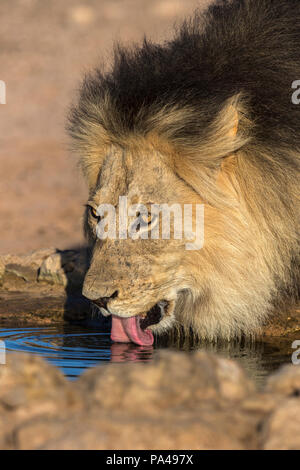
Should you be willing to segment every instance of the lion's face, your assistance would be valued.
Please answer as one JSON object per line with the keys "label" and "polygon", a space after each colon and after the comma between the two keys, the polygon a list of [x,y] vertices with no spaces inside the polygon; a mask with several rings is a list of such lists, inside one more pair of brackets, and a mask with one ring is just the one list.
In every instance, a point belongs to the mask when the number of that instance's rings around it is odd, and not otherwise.
{"label": "lion's face", "polygon": [[[96,185],[88,202],[86,213],[86,230],[93,247],[91,263],[84,282],[83,294],[97,304],[104,315],[111,314],[116,317],[125,318],[138,316],[144,329],[148,328],[158,332],[169,328],[176,320],[176,304],[186,295],[196,289],[195,279],[191,266],[195,260],[195,251],[186,250],[187,241],[183,229],[181,239],[174,239],[174,213],[170,211],[170,239],[162,239],[162,214],[151,214],[151,208],[155,204],[166,204],[170,207],[174,204],[184,212],[184,204],[193,205],[192,213],[195,223],[195,205],[203,203],[198,194],[187,184],[175,174],[168,161],[157,152],[149,149],[142,152],[124,152],[116,150],[108,152],[103,162]],[[111,204],[115,210],[116,231],[114,239],[99,237],[99,222],[107,224],[104,219],[99,217],[99,207],[104,204]],[[133,236],[119,234],[119,221],[123,207],[120,197],[126,197],[127,213],[133,208],[127,220],[128,229],[133,222]],[[157,239],[153,239],[152,233],[155,227],[159,234]],[[141,204],[147,209],[148,214],[141,213]],[[105,225],[106,232],[109,225]]]}
{"label": "lion's face", "polygon": [[[263,56],[271,68],[272,61],[279,64],[277,57],[270,55],[272,40],[269,34],[267,48],[261,43],[259,51],[247,49],[249,30],[243,18],[235,43],[231,28],[225,28],[210,10],[206,28],[201,15],[185,24],[177,36],[160,46],[146,41],[138,48],[117,48],[112,68],[106,73],[98,69],[83,81],[77,105],[73,107],[69,121],[69,129],[90,193],[86,215],[86,230],[92,246],[92,258],[82,292],[101,308],[103,314],[113,314],[112,338],[121,341],[133,340],[139,344],[148,344],[153,340],[151,329],[160,332],[178,321],[188,334],[190,330],[201,339],[215,340],[221,338],[227,340],[255,334],[274,308],[298,300],[299,258],[299,148],[295,124],[298,118],[288,104],[286,80],[288,69],[282,60],[282,86],[275,98],[271,88],[262,86],[264,75]],[[96,210],[102,204],[112,204],[117,225],[122,214],[120,197],[126,197],[128,205],[143,204],[147,209],[154,204],[179,205],[182,211],[184,205],[204,205],[204,243],[194,250],[187,249],[190,238],[185,232],[181,238],[171,233],[170,238],[131,238],[123,235],[104,239],[97,237],[96,230],[102,223]],[[148,213],[136,226],[138,232],[145,235],[161,224],[160,218],[149,218]],[[244,9],[239,7],[235,19],[238,26],[242,15],[253,21]],[[197,232],[197,209],[193,214],[193,232]],[[219,47],[220,37],[228,49]],[[130,213],[129,224],[137,216]],[[232,55],[232,44],[239,53]],[[286,51],[281,50],[282,57],[287,58]]]}

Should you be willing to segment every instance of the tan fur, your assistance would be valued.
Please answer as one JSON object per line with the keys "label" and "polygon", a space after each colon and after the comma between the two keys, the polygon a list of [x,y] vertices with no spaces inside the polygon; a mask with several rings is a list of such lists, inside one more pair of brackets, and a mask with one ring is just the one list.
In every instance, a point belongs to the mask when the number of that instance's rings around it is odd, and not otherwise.
{"label": "tan fur", "polygon": [[[91,110],[102,124],[83,123],[85,131],[78,133],[76,149],[81,154],[81,164],[90,189],[89,204],[96,207],[101,203],[112,203],[118,208],[118,196],[127,196],[130,203],[189,203],[205,205],[205,244],[200,251],[187,251],[184,246],[185,240],[96,240],[90,268],[85,279],[84,294],[91,299],[110,295],[117,289],[120,295],[109,302],[110,311],[121,316],[131,316],[147,312],[156,302],[166,298],[170,303],[168,313],[161,323],[151,328],[159,334],[176,325],[182,325],[188,332],[191,327],[196,336],[212,340],[218,338],[230,339],[257,332],[273,308],[275,294],[278,289],[276,278],[284,287],[290,284],[290,254],[297,251],[297,237],[289,226],[290,217],[297,217],[300,189],[286,176],[287,189],[295,201],[295,214],[285,214],[270,176],[268,187],[262,177],[259,159],[272,160],[272,154],[251,145],[248,135],[252,124],[245,116],[243,96],[237,95],[227,102],[202,139],[181,139],[175,135],[182,124],[187,122],[192,115],[189,108],[180,109],[175,106],[152,111],[151,118],[145,118],[143,128],[130,133],[123,132],[112,102],[107,97],[100,108],[96,106]],[[95,238],[95,221],[88,217],[87,224],[91,239]],[[262,215],[261,207],[267,197],[270,210]]]}

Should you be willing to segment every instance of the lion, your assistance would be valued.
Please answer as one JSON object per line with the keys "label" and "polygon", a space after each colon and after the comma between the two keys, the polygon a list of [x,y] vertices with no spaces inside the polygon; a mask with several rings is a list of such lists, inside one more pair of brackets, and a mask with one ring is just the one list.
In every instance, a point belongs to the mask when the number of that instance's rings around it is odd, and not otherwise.
{"label": "lion", "polygon": [[[115,341],[151,345],[155,335],[164,335],[178,328],[203,340],[214,341],[253,337],[277,309],[295,304],[299,297],[299,193],[300,107],[292,103],[292,85],[300,76],[300,3],[296,0],[220,0],[203,13],[197,12],[176,29],[173,38],[158,45],[147,39],[140,45],[129,48],[116,45],[112,68],[105,72],[98,69],[84,79],[78,101],[71,109],[68,128],[90,191],[84,217],[85,233],[91,249],[90,265],[84,280],[83,293],[103,314],[112,316],[111,339]],[[98,209],[103,204],[114,208],[116,218],[120,220],[120,201],[124,198],[135,208],[159,204],[203,207],[203,243],[199,249],[186,249],[187,237],[98,237],[97,230],[103,218]],[[139,220],[135,233],[149,234],[153,224],[152,214],[136,213]],[[192,214],[192,225],[196,223],[195,210]]]}

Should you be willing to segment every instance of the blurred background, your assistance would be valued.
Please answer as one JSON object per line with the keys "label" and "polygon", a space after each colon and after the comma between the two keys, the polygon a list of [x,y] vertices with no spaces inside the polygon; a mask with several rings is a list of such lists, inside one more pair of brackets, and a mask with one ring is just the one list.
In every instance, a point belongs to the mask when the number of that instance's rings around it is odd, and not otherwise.
{"label": "blurred background", "polygon": [[98,64],[103,62],[109,66],[114,41],[129,43],[141,40],[145,34],[156,42],[172,36],[172,27],[197,7],[203,8],[209,0],[0,0],[0,79],[6,83],[6,103],[0,105],[0,253],[22,253],[26,251],[51,246],[62,249],[83,243],[81,218],[87,193],[84,183],[76,167],[76,158],[69,153],[67,136],[65,130],[66,117],[70,103],[76,99],[76,93],[83,75]]}

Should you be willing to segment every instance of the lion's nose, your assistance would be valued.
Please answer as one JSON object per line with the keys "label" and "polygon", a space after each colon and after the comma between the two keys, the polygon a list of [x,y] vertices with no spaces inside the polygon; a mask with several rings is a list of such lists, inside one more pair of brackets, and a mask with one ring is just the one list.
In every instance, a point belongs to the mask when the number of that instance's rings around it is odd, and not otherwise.
{"label": "lion's nose", "polygon": [[108,301],[112,299],[117,297],[118,295],[118,291],[116,290],[111,296],[107,297],[101,297],[95,300],[93,300],[93,303],[100,307],[104,307],[102,308],[107,309],[107,305]]}

